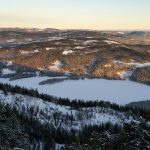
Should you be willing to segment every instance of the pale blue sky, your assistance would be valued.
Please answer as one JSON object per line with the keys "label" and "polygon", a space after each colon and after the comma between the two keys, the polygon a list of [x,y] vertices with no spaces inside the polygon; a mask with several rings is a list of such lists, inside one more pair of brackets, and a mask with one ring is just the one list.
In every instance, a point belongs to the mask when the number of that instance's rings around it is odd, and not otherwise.
{"label": "pale blue sky", "polygon": [[52,28],[71,29],[108,29],[150,29],[150,0],[0,0],[0,27],[37,27],[44,28],[48,27]]}

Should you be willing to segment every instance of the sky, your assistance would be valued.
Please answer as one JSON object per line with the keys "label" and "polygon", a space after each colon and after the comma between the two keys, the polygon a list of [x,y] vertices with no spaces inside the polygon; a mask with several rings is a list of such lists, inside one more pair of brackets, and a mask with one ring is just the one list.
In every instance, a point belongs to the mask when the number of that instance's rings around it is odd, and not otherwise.
{"label": "sky", "polygon": [[47,28],[70,29],[78,29],[111,30],[130,30],[134,29],[145,30],[150,29],[150,0],[0,0],[0,27],[24,27]]}

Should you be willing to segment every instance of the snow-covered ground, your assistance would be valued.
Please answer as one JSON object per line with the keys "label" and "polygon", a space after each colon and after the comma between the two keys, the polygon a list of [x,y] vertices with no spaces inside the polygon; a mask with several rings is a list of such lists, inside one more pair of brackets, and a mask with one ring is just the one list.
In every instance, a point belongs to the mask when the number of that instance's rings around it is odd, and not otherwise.
{"label": "snow-covered ground", "polygon": [[56,71],[60,71],[60,70],[63,65],[61,61],[57,60],[53,63],[53,65],[49,67],[49,70]]}
{"label": "snow-covered ground", "polygon": [[122,79],[128,80],[132,75],[134,71],[135,70],[129,70],[127,71],[122,71],[117,73],[121,78]]}
{"label": "snow-covered ground", "polygon": [[119,34],[125,34],[125,32],[116,32]]}
{"label": "snow-covered ground", "polygon": [[11,39],[7,40],[7,42],[15,42],[17,40],[15,39]]}
{"label": "snow-covered ground", "polygon": [[33,51],[28,51],[20,50],[20,53],[23,54],[27,54],[38,53],[39,51],[40,50],[36,49]]}
{"label": "snow-covered ground", "polygon": [[108,40],[104,40],[105,43],[110,44],[121,44],[119,43],[114,41]]}
{"label": "snow-covered ground", "polygon": [[38,53],[39,51],[40,50],[36,49],[32,52],[34,53]]}
{"label": "snow-covered ground", "polygon": [[32,52],[28,51],[20,50],[20,53],[23,54],[28,54]]}
{"label": "snow-covered ground", "polygon": [[51,47],[48,47],[47,46],[46,51],[53,50],[55,48]]}
{"label": "snow-covered ground", "polygon": [[75,52],[71,50],[66,50],[62,52],[63,55],[67,55]]}
{"label": "snow-covered ground", "polygon": [[50,37],[49,36],[48,41],[55,41],[64,39],[64,37]]}
{"label": "snow-covered ground", "polygon": [[100,50],[96,49],[91,51],[86,51],[85,54],[89,54],[98,52]]}
{"label": "snow-covered ground", "polygon": [[[113,63],[117,64],[121,65],[119,64],[130,67],[132,69],[130,70],[125,71],[127,70],[125,70],[117,73],[121,78],[122,79],[129,79],[129,77],[131,77],[136,68],[141,68],[150,66],[150,62],[146,62],[142,63],[134,62],[135,61],[128,63],[120,61],[114,60]],[[106,67],[111,67],[111,64],[107,64],[107,65],[104,66]]]}
{"label": "snow-covered ground", "polygon": [[[126,123],[130,123],[132,121],[138,123],[138,120],[135,120],[132,116],[125,113],[118,112],[114,110],[107,108],[98,107],[92,108],[83,108],[79,110],[76,110],[69,107],[63,106],[58,105],[53,103],[44,101],[41,99],[23,95],[17,94],[13,94],[13,95],[9,93],[6,95],[0,90],[0,103],[5,104],[3,105],[8,104],[12,107],[16,107],[19,112],[23,112],[27,114],[29,113],[30,115],[30,109],[32,108],[33,110],[32,117],[34,117],[40,121],[42,123],[48,123],[52,124],[56,127],[60,127],[60,126],[68,130],[72,128],[79,130],[80,129],[85,125],[98,125],[104,123],[111,122],[109,123],[115,124],[117,123],[121,125],[126,122]],[[71,121],[68,119],[67,121],[65,115],[73,115],[74,119],[74,120],[71,125]],[[55,120],[56,121],[54,117],[55,113],[59,114],[59,118],[55,124]]]}
{"label": "snow-covered ground", "polygon": [[31,88],[36,89],[37,88],[40,93],[43,93],[56,96],[65,98],[67,97],[71,99],[82,99],[86,101],[87,100],[107,100],[111,102],[114,102],[118,104],[127,104],[131,102],[137,101],[146,100],[150,99],[150,86],[134,82],[127,80],[122,81],[120,80],[113,80],[97,79],[77,80],[75,81],[69,80],[59,83],[43,85],[39,85],[39,81],[40,82],[44,80],[50,79],[50,77],[31,77],[33,78],[29,78],[21,79],[13,81],[9,81],[9,79],[6,79],[0,78],[0,82],[4,83],[8,83],[12,85],[18,85],[22,87]]}
{"label": "snow-covered ground", "polygon": [[96,40],[88,40],[84,42],[83,45],[93,44],[94,43],[99,42]]}
{"label": "snow-covered ground", "polygon": [[4,75],[11,74],[15,74],[16,72],[11,70],[7,68],[6,68],[2,70],[2,74]]}
{"label": "snow-covered ground", "polygon": [[129,66],[134,66],[136,68],[140,68],[150,66],[150,62],[138,63],[140,62],[132,62],[128,63],[121,61],[114,60],[113,63],[126,65]]}
{"label": "snow-covered ground", "polygon": [[87,47],[81,46],[77,46],[73,49],[83,49]]}

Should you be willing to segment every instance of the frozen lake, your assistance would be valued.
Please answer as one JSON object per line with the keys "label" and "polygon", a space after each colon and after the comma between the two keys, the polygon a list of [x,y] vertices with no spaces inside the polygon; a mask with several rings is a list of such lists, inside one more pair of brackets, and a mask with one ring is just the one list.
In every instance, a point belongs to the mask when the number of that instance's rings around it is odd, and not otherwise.
{"label": "frozen lake", "polygon": [[50,77],[33,77],[31,78],[21,79],[13,81],[9,81],[9,79],[4,79],[0,78],[0,82],[4,83],[8,83],[12,85],[18,85],[23,87],[36,89],[37,88],[40,93],[44,93],[55,96],[60,97],[74,99],[83,99],[84,101],[89,100],[106,100],[117,103],[118,104],[126,104],[135,101],[149,100],[150,98],[150,86],[126,80],[125,81],[115,80],[96,79],[78,80],[69,80],[59,83],[43,85],[39,85],[39,82],[44,81],[42,80],[50,79]]}

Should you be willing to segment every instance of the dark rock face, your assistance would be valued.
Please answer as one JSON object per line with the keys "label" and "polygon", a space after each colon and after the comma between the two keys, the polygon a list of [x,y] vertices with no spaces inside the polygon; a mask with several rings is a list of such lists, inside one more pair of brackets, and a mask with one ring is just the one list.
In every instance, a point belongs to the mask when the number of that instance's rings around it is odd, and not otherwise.
{"label": "dark rock face", "polygon": [[138,68],[136,68],[136,69],[132,75],[131,78],[133,81],[139,82],[143,83],[150,84],[150,66],[146,66],[148,67]]}

